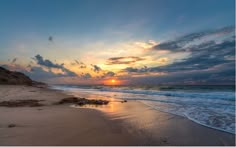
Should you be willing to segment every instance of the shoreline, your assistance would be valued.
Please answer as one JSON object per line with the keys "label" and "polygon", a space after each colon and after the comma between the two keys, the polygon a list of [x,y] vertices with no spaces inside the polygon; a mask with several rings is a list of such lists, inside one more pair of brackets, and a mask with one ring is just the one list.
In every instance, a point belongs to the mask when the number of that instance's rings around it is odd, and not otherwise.
{"label": "shoreline", "polygon": [[[176,114],[169,112],[164,111],[157,109],[156,108],[151,106],[147,104],[141,100],[134,100],[139,102],[141,103],[147,107],[149,107],[157,111],[162,112],[173,115],[179,116],[189,120],[202,126],[205,127],[213,129],[219,131],[226,133],[233,134],[231,135],[236,135],[235,132],[232,132],[224,130],[219,128],[213,127],[209,125],[206,125],[197,121],[186,116],[184,116]],[[78,95],[76,93],[64,91],[62,91],[66,94],[73,94],[75,96],[79,96],[82,94]],[[99,97],[105,100],[110,100],[110,98]],[[123,101],[123,99],[111,98],[119,101]],[[89,97],[91,97],[92,98],[97,96],[98,95],[94,95],[90,96],[90,94]],[[135,101],[133,100],[128,100],[131,101]],[[87,96],[88,96],[88,95],[85,95]],[[113,99],[112,101],[114,101]]]}
{"label": "shoreline", "polygon": [[[147,145],[187,145],[195,145],[199,146],[206,145],[210,146],[213,145],[231,145],[229,146],[235,145],[235,138],[234,140],[235,135],[234,134],[218,130],[205,126],[199,124],[182,116],[160,111],[150,107],[148,107],[139,101],[135,101],[131,100],[122,106],[122,104],[118,104],[122,107],[127,107],[125,108],[121,108],[120,112],[110,112],[106,110],[107,108],[96,108],[87,107],[90,109],[97,109],[105,113],[111,119],[120,120],[124,123],[129,126],[134,127],[144,133],[148,136],[146,140],[153,142]],[[162,138],[170,138],[165,140],[163,144],[159,139]],[[139,111],[134,107],[138,107]],[[87,109],[85,108],[78,108],[81,109]],[[148,115],[148,117],[142,117]],[[148,137],[152,136],[151,139]],[[157,124],[154,123],[157,122]]]}
{"label": "shoreline", "polygon": [[219,131],[226,133],[233,134],[231,135],[236,135],[236,132],[234,133],[221,129],[207,125],[201,123],[193,119],[186,117],[176,114],[175,114],[168,112],[162,111],[154,108],[146,104],[141,102],[143,104],[149,107],[150,107],[155,110],[160,112],[167,113],[172,115],[176,115],[177,116],[182,117],[191,121],[204,127],[205,127]]}
{"label": "shoreline", "polygon": [[[73,108],[68,105],[55,106],[50,104],[60,100],[60,99],[71,96],[61,91],[44,88],[25,86],[18,86],[0,85],[0,100],[19,99],[44,99],[43,103],[49,106],[35,107],[22,107],[12,108],[0,107],[0,145],[235,145],[235,135],[206,127],[196,123],[186,118],[172,114],[167,113],[156,110],[145,105],[140,102],[130,100],[126,103],[116,102],[112,102],[106,106],[92,107]],[[17,127],[8,128],[7,125],[14,123]],[[95,97],[91,95],[87,95],[88,98]]]}

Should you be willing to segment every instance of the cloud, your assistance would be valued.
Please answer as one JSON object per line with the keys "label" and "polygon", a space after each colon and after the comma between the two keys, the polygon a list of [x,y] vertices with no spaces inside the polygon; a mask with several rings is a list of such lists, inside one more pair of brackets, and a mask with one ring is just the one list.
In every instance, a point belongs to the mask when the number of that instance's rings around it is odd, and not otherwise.
{"label": "cloud", "polygon": [[148,42],[135,42],[134,44],[139,47],[146,49],[152,48],[154,46],[158,45],[159,43],[153,40],[149,40]]}
{"label": "cloud", "polygon": [[14,58],[11,62],[11,64],[14,64],[17,60],[17,58]]}
{"label": "cloud", "polygon": [[137,63],[135,62],[146,60],[144,58],[132,56],[127,56],[129,57],[116,57],[110,58],[107,60],[107,64],[109,65],[116,64],[130,64]]}
{"label": "cloud", "polygon": [[51,61],[47,59],[44,60],[42,56],[40,55],[36,55],[35,58],[33,58],[37,63],[39,65],[46,67],[50,69],[51,68],[61,69],[64,73],[65,71],[65,76],[76,76],[78,75],[74,72],[64,67],[64,64],[58,64],[54,63]]}
{"label": "cloud", "polygon": [[157,58],[157,63],[161,65],[164,64],[165,64],[170,60],[166,57],[162,57],[158,59]]}
{"label": "cloud", "polygon": [[[153,47],[152,51],[167,51],[171,53],[189,53],[190,55],[185,58],[181,60],[175,61],[171,64],[154,66],[148,68],[144,68],[128,67],[123,70],[129,73],[146,73],[144,72],[154,73],[163,72],[167,74],[161,76],[147,77],[134,80],[138,81],[146,82],[159,83],[173,83],[177,82],[182,83],[186,82],[193,83],[215,83],[219,82],[224,83],[234,83],[235,79],[233,78],[235,73],[235,40],[234,27],[226,27],[224,28],[201,32],[189,34],[184,36],[179,37],[174,40],[161,43]],[[163,63],[168,62],[168,58],[160,58],[156,60]]]}
{"label": "cloud", "polygon": [[49,42],[53,42],[53,37],[51,36],[49,36],[48,40]]}
{"label": "cloud", "polygon": [[167,71],[171,72],[179,70],[183,71],[184,70],[191,70],[206,69],[219,64],[234,62],[235,52],[235,41],[230,39],[228,40],[224,40],[221,44],[217,44],[213,41],[208,42],[195,46],[197,45],[188,48],[188,51],[192,53],[190,57],[179,62],[176,62],[167,66],[157,67],[152,68],[151,71],[156,71],[154,70],[163,71]]}
{"label": "cloud", "polygon": [[67,76],[77,76],[77,74],[75,72],[71,71],[70,70],[66,68],[62,68],[62,71],[65,72],[66,77]]}
{"label": "cloud", "polygon": [[150,71],[148,70],[150,69],[146,67],[148,66],[145,66],[141,68],[128,67],[123,70],[123,71],[131,73],[133,72],[136,73],[142,73]]}
{"label": "cloud", "polygon": [[[154,47],[154,50],[168,50],[172,52],[190,52],[191,54],[188,58],[184,59],[179,62],[176,62],[170,65],[160,67],[152,68],[151,71],[159,70],[172,71],[181,70],[181,71],[185,70],[189,70],[206,69],[211,67],[217,65],[225,63],[234,62],[235,52],[235,42],[234,27],[226,27],[221,29],[202,32],[198,33],[194,33],[177,38],[176,40],[162,43]],[[216,37],[210,37],[210,39],[209,40],[209,36],[213,36],[212,35]],[[198,43],[195,42],[198,41]]]}
{"label": "cloud", "polygon": [[[172,83],[220,83],[234,83],[235,79],[235,28],[231,26],[212,30],[206,30],[201,32],[197,32],[178,37],[173,40],[158,43],[154,41],[150,40],[147,42],[130,42],[117,45],[107,46],[103,45],[99,47],[95,44],[94,48],[98,49],[95,55],[94,50],[89,52],[91,54],[83,55],[85,58],[80,57],[82,61],[86,61],[90,64],[87,65],[79,60],[66,61],[66,65],[63,63],[61,64],[49,59],[45,59],[42,55],[37,55],[33,58],[35,62],[31,63],[29,67],[22,67],[16,64],[19,59],[15,58],[7,62],[7,66],[13,70],[22,71],[33,77],[35,79],[62,78],[80,79],[84,81],[94,81],[105,80],[103,78],[116,76],[118,78],[124,78],[124,80],[140,83],[153,83],[157,84],[161,83],[165,84]],[[78,75],[70,69],[73,69],[79,73],[83,72],[87,74]],[[73,67],[69,68],[68,61]],[[107,48],[107,50],[102,50],[100,49]],[[50,41],[54,41],[52,37]],[[95,78],[99,76],[99,80]],[[90,63],[92,63],[98,64],[96,65]]]}
{"label": "cloud", "polygon": [[102,78],[111,77],[115,76],[115,73],[111,71],[109,71],[105,73],[104,74],[102,77]]}
{"label": "cloud", "polygon": [[88,73],[84,74],[83,73],[80,77],[84,79],[89,79],[93,77]]}
{"label": "cloud", "polygon": [[98,73],[102,70],[99,66],[95,65],[92,64],[91,67],[92,65],[92,69],[93,71]]}
{"label": "cloud", "polygon": [[80,62],[77,60],[76,59],[74,64],[73,62],[72,65],[76,65],[75,64],[79,66],[79,68],[83,69],[81,68],[87,68],[86,64],[82,63],[84,62]]}
{"label": "cloud", "polygon": [[235,78],[235,74],[234,67],[233,69],[234,63],[224,63],[226,64],[218,65],[214,66],[208,69],[196,70],[183,71],[171,72],[168,74],[161,74],[157,76],[146,76],[135,78],[137,77],[129,77],[130,84],[140,84],[147,83],[151,85],[162,84],[211,84],[223,84],[221,85],[228,84],[234,84]]}
{"label": "cloud", "polygon": [[[153,47],[154,49],[161,50],[171,50],[172,52],[187,51],[188,51],[189,46],[191,49],[191,47],[205,45],[205,43],[212,42],[212,41],[217,42],[221,41],[225,38],[223,37],[228,37],[228,35],[234,35],[235,28],[232,26],[228,26],[230,27],[225,27],[220,29],[203,31],[204,32],[199,32],[193,33],[179,37],[174,40],[161,43]],[[195,50],[197,50],[196,47]]]}
{"label": "cloud", "polygon": [[41,67],[31,67],[30,71],[21,71],[30,77],[35,80],[39,80],[42,81],[40,80],[44,81],[47,80],[51,78],[55,78],[64,77],[65,75],[58,73],[58,74],[51,71],[52,70],[46,71]]}
{"label": "cloud", "polygon": [[56,68],[60,69],[63,68],[63,64],[55,64],[51,61],[46,59],[44,60],[42,56],[38,54],[39,55],[36,55],[34,59],[37,63],[37,64],[50,68]]}

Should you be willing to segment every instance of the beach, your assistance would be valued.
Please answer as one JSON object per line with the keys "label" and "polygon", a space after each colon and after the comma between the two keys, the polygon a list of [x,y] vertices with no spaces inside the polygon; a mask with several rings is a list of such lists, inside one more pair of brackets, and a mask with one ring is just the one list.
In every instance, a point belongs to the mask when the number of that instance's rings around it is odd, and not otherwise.
{"label": "beach", "polygon": [[[44,106],[36,107],[0,107],[0,145],[231,145],[235,145],[235,135],[227,132],[220,131],[197,124],[190,120],[183,117],[159,111],[145,105],[139,101],[133,100],[129,100],[126,102],[122,102],[121,100],[112,98],[110,103],[106,106],[97,107],[93,106],[86,106],[82,107],[67,105],[55,105],[53,104],[64,98],[71,97],[71,96],[64,92],[57,90],[53,90],[45,88],[26,86],[0,85],[0,101],[17,100],[25,100],[29,99],[42,100],[41,102]],[[83,95],[81,97],[96,99],[107,99],[102,97],[96,97],[92,95]]]}

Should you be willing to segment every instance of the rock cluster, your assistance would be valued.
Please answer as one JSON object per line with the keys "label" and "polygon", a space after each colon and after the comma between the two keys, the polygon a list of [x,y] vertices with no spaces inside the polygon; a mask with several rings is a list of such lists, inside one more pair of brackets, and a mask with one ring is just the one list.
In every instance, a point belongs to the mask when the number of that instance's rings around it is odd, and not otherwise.
{"label": "rock cluster", "polygon": [[12,128],[17,126],[14,124],[10,124],[9,123],[8,128]]}
{"label": "rock cluster", "polygon": [[26,106],[31,107],[37,107],[42,106],[44,105],[38,102],[43,101],[41,100],[11,100],[9,101],[4,101],[0,102],[0,106],[9,107],[28,107]]}
{"label": "rock cluster", "polygon": [[68,97],[70,98],[65,98],[59,101],[57,104],[69,104],[67,103],[72,104],[76,104],[81,106],[84,105],[88,104],[99,105],[105,105],[109,103],[109,101],[105,100],[88,99],[85,98],[84,98]]}

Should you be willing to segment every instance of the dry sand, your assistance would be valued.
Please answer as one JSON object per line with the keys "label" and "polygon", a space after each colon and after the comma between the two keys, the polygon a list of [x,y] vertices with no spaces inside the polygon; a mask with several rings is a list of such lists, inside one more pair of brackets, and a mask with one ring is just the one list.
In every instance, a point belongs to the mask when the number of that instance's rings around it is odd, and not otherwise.
{"label": "dry sand", "polygon": [[[59,91],[51,90],[43,88],[39,88],[26,86],[2,86],[0,88],[0,101],[7,100],[29,99],[46,100],[42,102],[47,106],[37,107],[18,107],[16,108],[0,107],[0,145],[235,145],[235,135],[204,127],[182,117],[161,112],[152,109],[137,101],[129,101],[125,103],[116,102],[116,99],[107,106],[99,107],[94,107],[92,106],[80,108],[75,108],[68,105],[51,105],[51,104],[69,96]],[[9,124],[14,124],[15,127],[8,127]],[[90,98],[97,98],[91,95],[86,96]]]}

